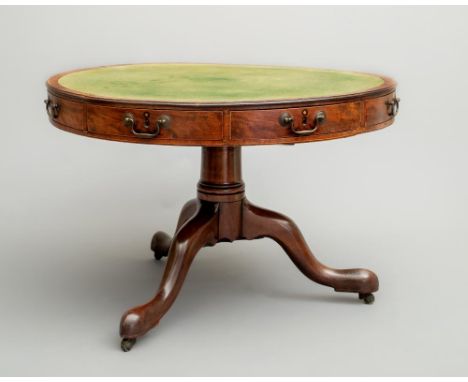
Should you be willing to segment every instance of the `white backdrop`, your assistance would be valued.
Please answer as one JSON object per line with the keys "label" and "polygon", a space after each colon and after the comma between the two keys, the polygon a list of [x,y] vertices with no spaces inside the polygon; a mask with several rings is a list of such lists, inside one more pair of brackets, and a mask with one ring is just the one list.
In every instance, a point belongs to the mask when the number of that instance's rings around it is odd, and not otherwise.
{"label": "white backdrop", "polygon": [[[270,375],[467,375],[468,308],[466,303],[468,250],[466,79],[468,60],[468,7],[8,7],[0,9],[2,137],[0,141],[0,322],[1,326],[0,375]],[[374,306],[364,306],[354,295],[340,294],[307,280],[273,241],[263,240],[220,245],[200,251],[178,300],[159,326],[138,343],[129,354],[119,350],[118,323],[123,311],[152,297],[165,265],[153,262],[148,241],[158,229],[173,232],[180,206],[194,195],[199,172],[199,148],[145,146],[89,139],[59,131],[48,123],[43,102],[46,78],[58,72],[88,66],[155,61],[268,64],[322,67],[380,73],[396,78],[402,108],[394,125],[381,131],[340,140],[292,146],[247,147],[243,150],[244,176],[250,201],[287,214],[297,222],[320,261],[335,267],[366,267],[378,273],[381,284]]]}

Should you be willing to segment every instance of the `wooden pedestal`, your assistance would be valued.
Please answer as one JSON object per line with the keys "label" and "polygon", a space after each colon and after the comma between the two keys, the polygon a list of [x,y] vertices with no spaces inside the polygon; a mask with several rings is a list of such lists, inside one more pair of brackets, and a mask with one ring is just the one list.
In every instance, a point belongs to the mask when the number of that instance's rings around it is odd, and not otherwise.
{"label": "wooden pedestal", "polygon": [[147,303],[128,310],[121,319],[120,332],[122,339],[122,350],[129,351],[137,339],[157,324],[174,302],[180,290],[195,255],[203,246],[212,246],[219,242],[231,242],[244,239],[248,240],[268,237],[276,241],[280,245],[303,274],[315,282],[332,287],[335,291],[356,293],[367,303],[372,303],[374,299],[372,292],[378,291],[378,277],[372,272],[365,269],[333,269],[322,264],[314,257],[300,231],[293,221],[284,215],[255,206],[246,199],[241,174],[241,147],[202,147],[202,161],[201,178],[198,184],[198,198],[191,200],[185,204],[180,214],[174,238],[162,232],[158,232],[154,235],[151,246],[158,261],[167,255],[167,265],[155,297]]}

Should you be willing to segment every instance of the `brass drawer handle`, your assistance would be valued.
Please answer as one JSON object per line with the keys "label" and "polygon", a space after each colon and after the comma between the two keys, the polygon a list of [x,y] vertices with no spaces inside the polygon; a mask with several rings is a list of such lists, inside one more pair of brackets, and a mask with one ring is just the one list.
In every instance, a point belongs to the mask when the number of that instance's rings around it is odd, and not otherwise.
{"label": "brass drawer handle", "polygon": [[385,104],[387,105],[387,112],[389,116],[394,117],[398,114],[399,108],[400,98],[395,98],[391,101],[387,101]]}
{"label": "brass drawer handle", "polygon": [[[170,117],[166,115],[161,115],[158,119],[156,123],[156,128],[154,132],[150,133],[146,133],[136,132],[135,127],[136,123],[133,114],[129,113],[124,114],[123,122],[124,126],[131,129],[132,134],[136,136],[136,137],[148,139],[154,138],[160,134],[161,128],[168,126],[170,121]],[[144,128],[147,129],[150,127],[149,118],[149,113],[144,113]]]}
{"label": "brass drawer handle", "polygon": [[[315,115],[312,125],[311,123],[312,128],[305,130],[297,130],[295,127],[294,118],[287,112],[282,113],[279,121],[282,126],[289,127],[294,134],[301,136],[305,136],[313,134],[326,119],[325,111],[320,111]],[[303,117],[302,124],[303,126],[307,126],[307,110],[303,110],[302,115],[303,113]]]}
{"label": "brass drawer handle", "polygon": [[46,105],[46,110],[49,117],[53,119],[57,118],[59,114],[60,109],[60,105],[57,103],[51,103],[53,102],[49,99],[47,99],[43,101]]}

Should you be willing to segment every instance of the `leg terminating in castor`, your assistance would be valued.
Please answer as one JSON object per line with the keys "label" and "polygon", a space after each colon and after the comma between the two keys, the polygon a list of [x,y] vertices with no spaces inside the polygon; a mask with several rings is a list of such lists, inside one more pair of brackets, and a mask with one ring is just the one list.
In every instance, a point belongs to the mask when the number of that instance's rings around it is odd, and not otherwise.
{"label": "leg terminating in castor", "polygon": [[375,300],[375,296],[371,293],[359,293],[359,299],[363,300],[365,304],[373,304]]}
{"label": "leg terminating in castor", "polygon": [[122,351],[126,352],[130,351],[136,342],[136,338],[128,339],[130,338],[123,338],[121,342],[121,347]]}
{"label": "leg terminating in castor", "polygon": [[157,231],[154,235],[151,242],[151,249],[154,253],[155,260],[160,260],[168,255],[168,253],[172,240],[172,238],[166,233],[162,231]]}
{"label": "leg terminating in castor", "polygon": [[309,248],[297,225],[290,219],[284,215],[255,206],[245,200],[243,214],[243,223],[244,235],[249,239],[260,237],[269,237],[278,243],[284,250],[301,272],[310,279],[320,284],[332,287],[335,291],[357,293],[368,304],[372,303],[374,299],[372,292],[378,291],[378,278],[371,270],[357,268],[355,269],[336,269],[328,267],[318,261]]}
{"label": "leg terminating in castor", "polygon": [[168,261],[157,293],[153,299],[147,303],[129,310],[122,316],[120,327],[120,334],[122,338],[122,350],[129,351],[138,337],[143,335],[157,324],[162,317],[169,309],[179,293],[193,259],[200,248],[213,242],[216,231],[217,218],[215,205],[202,202],[198,202],[196,211],[178,230],[171,242],[168,255]]}

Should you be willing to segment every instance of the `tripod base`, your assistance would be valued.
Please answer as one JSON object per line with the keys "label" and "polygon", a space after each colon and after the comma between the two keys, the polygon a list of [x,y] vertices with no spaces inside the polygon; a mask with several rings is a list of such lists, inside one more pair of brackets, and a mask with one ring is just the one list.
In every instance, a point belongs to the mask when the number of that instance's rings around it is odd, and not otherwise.
{"label": "tripod base", "polygon": [[157,324],[174,302],[182,286],[193,259],[199,250],[205,246],[212,246],[219,242],[232,242],[236,240],[249,240],[267,237],[272,239],[280,245],[302,273],[310,279],[320,284],[332,287],[335,291],[356,293],[367,305],[374,301],[373,292],[378,291],[378,277],[372,272],[365,269],[334,269],[321,264],[311,252],[300,231],[294,222],[282,214],[255,206],[246,199],[240,173],[240,148],[222,147],[220,148],[203,148],[201,181],[198,186],[198,198],[191,200],[185,204],[180,214],[174,238],[162,232],[158,232],[154,235],[151,246],[158,260],[168,256],[166,267],[158,290],[154,298],[146,304],[128,310],[121,319],[120,334],[122,338],[122,349],[127,352],[134,345],[136,338],[143,335]]}

